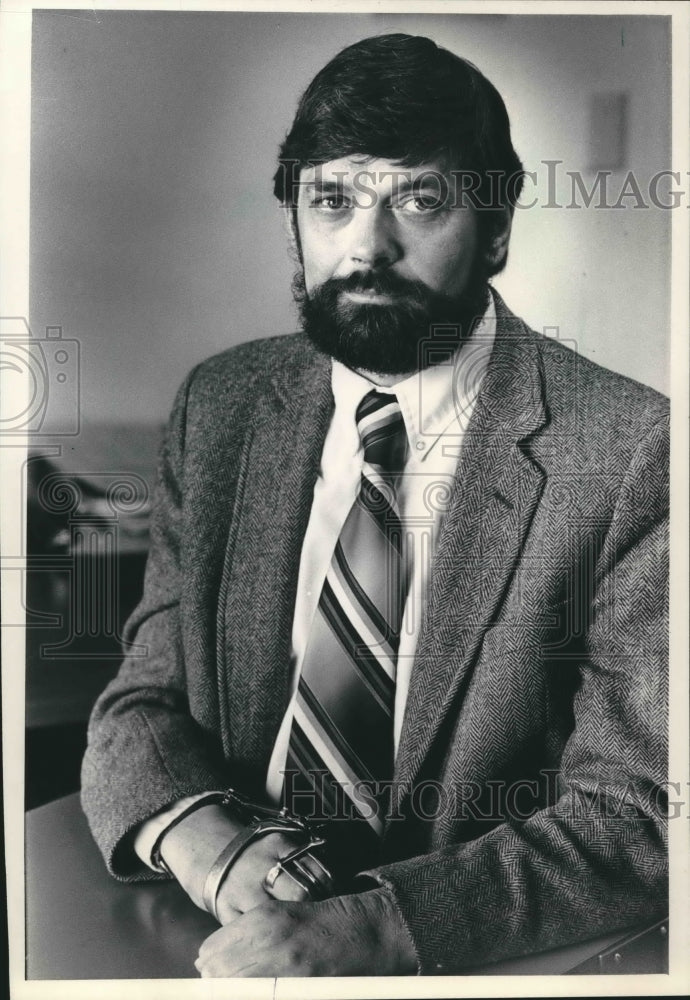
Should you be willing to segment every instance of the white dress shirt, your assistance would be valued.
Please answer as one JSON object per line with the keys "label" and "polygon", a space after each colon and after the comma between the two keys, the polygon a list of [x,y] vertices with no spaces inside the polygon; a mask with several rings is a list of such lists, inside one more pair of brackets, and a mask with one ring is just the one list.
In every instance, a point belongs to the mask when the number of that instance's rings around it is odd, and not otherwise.
{"label": "white dress shirt", "polygon": [[[312,622],[335,545],[359,489],[364,456],[354,416],[360,401],[373,387],[397,396],[409,441],[408,458],[396,492],[403,526],[413,543],[412,577],[404,611],[398,656],[394,716],[394,748],[397,752],[417,641],[433,568],[432,562],[466,430],[493,347],[496,321],[492,297],[486,312],[470,338],[453,357],[418,372],[391,387],[382,387],[334,360],[332,366],[333,416],[325,439],[309,522],[302,545],[292,635],[291,699],[279,729],[267,773],[266,794],[275,805],[280,801],[297,685]],[[147,865],[151,865],[151,848],[166,826],[197,797],[188,797],[141,825],[133,847]]]}

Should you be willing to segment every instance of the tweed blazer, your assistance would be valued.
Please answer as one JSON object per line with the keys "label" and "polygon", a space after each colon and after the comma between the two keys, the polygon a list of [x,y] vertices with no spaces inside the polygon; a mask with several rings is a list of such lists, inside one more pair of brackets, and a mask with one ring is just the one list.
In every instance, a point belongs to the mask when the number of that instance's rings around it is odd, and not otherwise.
{"label": "tweed blazer", "polygon": [[[529,330],[497,297],[497,335],[489,366],[467,431],[437,548],[395,767],[396,807],[386,826],[382,857],[362,878],[362,888],[379,885],[392,896],[413,937],[421,973],[450,974],[481,963],[582,940],[665,912],[667,883],[663,793],[667,764],[667,593],[668,413],[666,398]],[[183,796],[232,785],[260,795],[274,742],[289,698],[290,643],[299,559],[332,405],[329,362],[298,334],[238,346],[201,364],[187,377],[177,396],[161,454],[143,599],[126,626],[127,657],[93,710],[82,774],[83,807],[111,874],[125,880],[161,877],[144,868],[132,850],[132,832],[142,821]]]}

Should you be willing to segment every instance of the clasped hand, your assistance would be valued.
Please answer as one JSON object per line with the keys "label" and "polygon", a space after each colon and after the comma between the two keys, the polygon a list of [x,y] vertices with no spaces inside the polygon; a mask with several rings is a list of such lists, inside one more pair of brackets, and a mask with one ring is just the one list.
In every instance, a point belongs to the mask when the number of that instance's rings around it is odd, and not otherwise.
{"label": "clasped hand", "polygon": [[195,964],[202,977],[351,976],[371,974],[384,975],[412,974],[416,969],[416,960],[411,939],[392,902],[382,890],[375,889],[364,893],[336,897],[318,902],[288,902],[280,900],[267,900],[247,912],[237,915],[208,938],[202,945]]}
{"label": "clasped hand", "polygon": [[202,977],[318,976],[329,975],[398,974],[415,971],[414,954],[406,931],[387,896],[377,890],[314,902],[306,900],[304,891],[284,873],[280,875],[270,890],[263,883],[266,872],[295,846],[289,835],[272,834],[251,845],[232,867],[218,897],[218,912],[223,926],[205,941],[195,964]]}
{"label": "clasped hand", "polygon": [[[270,889],[265,888],[265,874],[282,858],[292,851],[297,843],[289,834],[273,833],[250,844],[237,859],[220,888],[217,901],[218,915],[223,925],[202,944],[196,966],[203,977],[359,975],[376,973],[382,975],[414,973],[417,960],[409,933],[388,892],[380,889],[313,902],[305,900],[305,892],[283,872]],[[241,829],[218,806],[210,805],[193,813],[166,835],[162,847],[163,858],[192,899],[203,908],[202,889],[208,870],[222,849]]]}

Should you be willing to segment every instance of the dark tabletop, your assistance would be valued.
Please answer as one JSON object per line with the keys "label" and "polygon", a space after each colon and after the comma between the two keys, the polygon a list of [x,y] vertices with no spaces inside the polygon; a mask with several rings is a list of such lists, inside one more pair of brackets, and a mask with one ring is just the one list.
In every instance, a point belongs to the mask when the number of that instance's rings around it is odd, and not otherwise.
{"label": "dark tabletop", "polygon": [[198,976],[193,964],[202,941],[219,926],[210,915],[198,909],[175,882],[162,882],[127,885],[111,879],[93,841],[76,794],[30,811],[26,817],[27,901],[27,979],[185,978]]}

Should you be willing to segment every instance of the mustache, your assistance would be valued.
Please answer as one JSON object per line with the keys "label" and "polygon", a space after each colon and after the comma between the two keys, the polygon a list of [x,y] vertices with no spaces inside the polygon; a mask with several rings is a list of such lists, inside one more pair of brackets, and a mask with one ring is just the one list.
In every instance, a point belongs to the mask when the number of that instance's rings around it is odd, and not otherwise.
{"label": "mustache", "polygon": [[373,292],[377,294],[410,299],[421,304],[426,303],[433,294],[426,284],[420,281],[416,281],[404,278],[391,271],[370,271],[356,271],[343,278],[330,278],[320,286],[318,291],[330,297],[336,298],[341,292],[352,292],[356,293]]}

